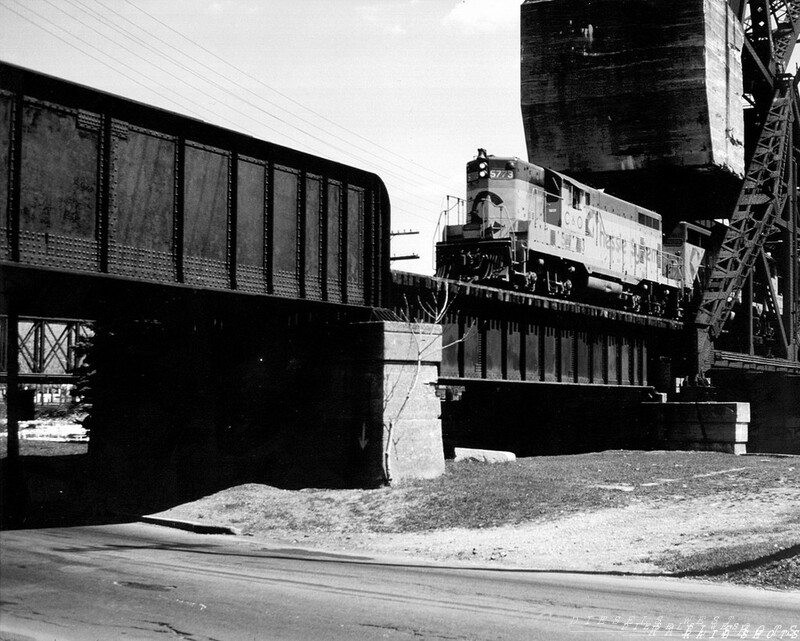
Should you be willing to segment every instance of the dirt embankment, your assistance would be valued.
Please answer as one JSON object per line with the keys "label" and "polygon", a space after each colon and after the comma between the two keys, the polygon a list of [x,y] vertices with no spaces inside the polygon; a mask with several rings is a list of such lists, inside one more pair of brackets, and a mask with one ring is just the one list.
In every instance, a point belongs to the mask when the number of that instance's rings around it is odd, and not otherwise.
{"label": "dirt embankment", "polygon": [[[233,527],[244,535],[292,546],[307,546],[364,555],[530,569],[642,573],[703,577],[800,591],[800,457],[734,456],[713,453],[613,451],[572,456],[530,458],[507,464],[448,463],[446,474],[437,479],[372,490],[307,489],[290,491],[259,484],[239,485],[162,513],[164,517]],[[30,484],[31,518],[40,525],[54,526],[82,522],[87,506],[79,501],[86,474],[86,443],[24,439],[21,448]],[[5,440],[0,433],[0,469],[5,461]]]}
{"label": "dirt embankment", "polygon": [[744,457],[691,453],[607,452],[580,456],[527,459],[508,466],[451,464],[443,479],[374,490],[285,490],[254,484],[239,486],[161,513],[166,517],[233,526],[244,535],[281,542],[360,554],[546,570],[565,570],[698,576],[800,590],[800,457]]}

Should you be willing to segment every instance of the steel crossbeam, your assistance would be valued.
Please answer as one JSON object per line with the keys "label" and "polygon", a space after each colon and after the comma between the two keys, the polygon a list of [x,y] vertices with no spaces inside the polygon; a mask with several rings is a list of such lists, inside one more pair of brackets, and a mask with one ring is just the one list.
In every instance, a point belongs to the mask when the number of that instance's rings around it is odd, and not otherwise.
{"label": "steel crossbeam", "polygon": [[[85,321],[32,318],[19,319],[18,350],[19,375],[21,379],[61,378],[73,376],[78,362],[76,351],[76,344],[90,332]],[[4,378],[8,368],[4,356],[0,354],[0,379]],[[5,333],[5,318],[0,317],[1,333]]]}
{"label": "steel crossbeam", "polygon": [[712,339],[717,336],[728,319],[746,279],[751,271],[777,216],[782,210],[788,195],[785,173],[788,150],[789,123],[791,118],[793,84],[784,80],[780,82],[753,155],[726,235],[706,286],[696,317],[696,324],[707,328]]}
{"label": "steel crossbeam", "polygon": [[772,36],[773,44],[773,59],[785,69],[800,34],[800,3],[789,0],[769,0],[770,9],[776,28]]}

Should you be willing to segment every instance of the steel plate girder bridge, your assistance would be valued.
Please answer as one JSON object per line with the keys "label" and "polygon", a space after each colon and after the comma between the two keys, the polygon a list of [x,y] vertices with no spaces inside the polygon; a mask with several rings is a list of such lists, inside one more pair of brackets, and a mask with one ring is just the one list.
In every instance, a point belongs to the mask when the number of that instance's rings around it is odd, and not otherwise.
{"label": "steel plate girder bridge", "polygon": [[[676,376],[698,380],[716,372],[800,374],[798,355],[800,280],[798,276],[797,140],[800,133],[797,79],[786,72],[800,32],[800,2],[781,0],[729,0],[745,32],[742,65],[745,89],[747,170],[730,222],[691,318],[674,321],[477,286],[389,271],[389,199],[378,176],[8,65],[0,66],[0,224],[0,265],[4,345],[2,379],[8,384],[10,406],[19,383],[49,380],[46,363],[64,362],[64,373],[75,364],[74,354],[60,355],[69,340],[43,340],[67,326],[77,336],[74,320],[116,315],[204,317],[212,323],[233,323],[235,317],[269,317],[269,328],[381,318],[436,320],[444,327],[440,383],[457,386],[470,381],[668,389]],[[753,289],[765,289],[772,315],[768,350],[753,332]],[[66,155],[50,154],[53,145],[64,149]],[[778,274],[783,293],[774,288]]]}

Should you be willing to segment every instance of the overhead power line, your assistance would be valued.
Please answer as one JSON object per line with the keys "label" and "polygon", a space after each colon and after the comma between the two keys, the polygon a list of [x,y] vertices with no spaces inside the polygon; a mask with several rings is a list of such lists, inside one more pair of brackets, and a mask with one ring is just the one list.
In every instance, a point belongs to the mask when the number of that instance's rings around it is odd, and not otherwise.
{"label": "overhead power line", "polygon": [[[127,29],[117,24],[79,0],[68,0],[76,8],[111,29],[177,66],[203,82],[207,83],[227,97],[237,100],[268,117],[307,136],[311,139],[359,162],[371,163],[353,152],[354,148],[371,155],[384,165],[380,170],[381,174],[393,176],[404,184],[415,184],[417,180],[411,180],[407,176],[414,173],[407,167],[399,167],[382,157],[359,146],[350,146],[343,148],[266,110],[242,96],[239,92],[235,93],[208,77],[208,74],[200,74],[168,53],[137,36]],[[208,72],[233,85],[238,89],[316,128],[344,143],[350,145],[350,141],[342,137],[322,129],[317,125],[251,91],[245,86],[199,60],[194,56],[173,45],[98,0],[94,0],[97,4],[155,40],[189,60],[192,64],[199,65]],[[301,147],[305,144],[296,138],[267,125],[232,105],[224,103],[237,113],[257,124],[265,126],[270,130],[284,136]],[[199,92],[204,91],[192,83],[139,56],[146,63],[175,78],[187,86]],[[406,192],[408,198],[417,201],[419,207],[426,208],[430,206],[429,201],[420,199],[417,193],[405,188],[395,188],[394,192]],[[96,32],[98,31],[62,9],[58,10]],[[429,220],[428,216],[421,215],[395,207],[399,211],[403,211],[409,215]],[[441,188],[440,184],[421,174],[414,174],[426,179],[437,188]],[[202,50],[207,51],[203,46],[193,43]],[[128,47],[124,49],[136,56]],[[167,26],[178,35],[182,34]],[[107,39],[104,34],[98,34]],[[160,24],[165,24],[155,19]],[[51,4],[50,0],[44,0]]]}
{"label": "overhead power line", "polygon": [[[157,91],[133,77],[116,68],[105,61],[95,56],[38,23],[11,7],[0,2],[0,5],[32,25],[44,31],[75,50],[103,65],[161,98],[170,102],[175,102],[174,100]],[[199,118],[200,115],[187,105],[182,106],[192,115]],[[46,22],[52,24],[53,23],[30,8],[25,7],[27,10],[32,12]],[[120,61],[115,61],[126,67],[131,68]],[[58,27],[63,31],[67,31],[62,28]],[[109,57],[104,52],[100,52]],[[135,69],[132,70],[137,73]]]}
{"label": "overhead power line", "polygon": [[[23,5],[24,9],[40,19],[44,25],[6,5],[6,9],[57,39],[163,99],[180,105],[195,117],[202,117],[194,108],[183,101],[181,94],[174,89],[146,75],[147,84],[121,70],[126,69],[142,77],[141,71],[85,40],[37,11]],[[349,148],[344,149],[266,110],[182,62],[163,48],[154,45],[79,0],[68,0],[70,7],[94,19],[104,27],[112,29],[137,46],[156,55],[160,61],[166,61],[228,97],[233,97],[257,112],[299,132],[317,142],[359,161],[365,161]],[[305,123],[320,130],[326,135],[349,144],[348,140],[255,93],[240,83],[216,70],[119,13],[99,0],[94,0],[99,6],[188,60],[261,101],[285,112]],[[246,73],[127,0],[126,3],[220,62],[317,117],[370,144],[408,162],[403,157],[336,123]],[[185,78],[144,57],[139,53],[88,24],[82,19],[50,1],[44,0],[47,4],[94,33],[166,75],[176,79],[189,88],[205,94],[209,93]],[[391,165],[391,169],[381,167],[380,172],[395,177],[403,185],[417,184],[408,175],[417,175],[442,188],[427,176],[410,171],[408,165],[398,166],[383,157],[361,146],[355,148],[378,159],[383,163]],[[301,147],[306,145],[293,137],[270,126],[233,105],[223,103],[238,114],[253,122],[285,137]],[[406,194],[398,196],[400,201],[419,200],[419,206],[426,210],[430,207],[430,201],[405,188],[396,188],[393,184],[393,190]],[[395,202],[394,211],[431,221],[431,217],[399,207]],[[210,114],[238,128],[238,124],[214,110],[205,108]],[[83,46],[79,46],[44,26],[49,25],[65,33]],[[115,66],[90,53],[88,48],[113,61]],[[153,88],[153,84],[180,98],[172,98]]]}
{"label": "overhead power line", "polygon": [[[290,96],[272,87],[226,60],[207,48],[189,38],[185,35],[138,6],[130,0],[124,0],[126,3],[196,47],[205,52],[221,63],[276,94],[321,119],[364,141],[401,160],[405,163],[417,164],[416,161],[406,158],[392,150],[373,141],[333,121],[296,100]],[[430,168],[427,168],[433,173],[449,181],[449,177],[443,175]],[[426,180],[429,176],[422,176]],[[100,0],[94,0],[101,4]]]}
{"label": "overhead power line", "polygon": [[[89,57],[165,100],[179,105],[195,118],[202,118],[201,114],[195,110],[191,105],[169,97],[122,71],[88,52],[79,46],[65,39],[61,36],[26,16],[8,5],[2,4],[5,8],[36,27],[51,35],[72,48]],[[94,50],[137,75],[143,75],[137,69],[89,43],[55,23],[36,11],[28,7],[22,7],[38,17],[44,22],[68,34],[86,46]],[[172,93],[177,93],[171,88],[157,81],[147,79],[151,82]],[[215,115],[235,126],[233,122],[219,114]],[[20,0],[14,0],[18,5]]]}

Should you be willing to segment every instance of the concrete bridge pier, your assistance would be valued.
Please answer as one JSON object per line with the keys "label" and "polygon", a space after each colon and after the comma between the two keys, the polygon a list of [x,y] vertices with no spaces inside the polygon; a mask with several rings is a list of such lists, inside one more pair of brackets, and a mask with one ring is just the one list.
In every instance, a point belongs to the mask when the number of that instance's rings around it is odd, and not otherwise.
{"label": "concrete bridge pier", "polygon": [[[359,447],[365,457],[365,485],[377,482],[391,483],[411,479],[436,477],[444,472],[444,452],[442,440],[441,409],[436,390],[441,360],[441,327],[435,324],[382,321],[354,324],[344,328],[340,340],[332,341],[333,359],[342,365],[331,370],[354,383],[342,390],[345,398],[354,395],[346,404],[352,409],[333,412],[339,422],[338,431],[352,434],[354,425]],[[357,401],[360,396],[367,402],[362,404]]]}

